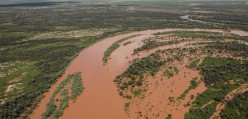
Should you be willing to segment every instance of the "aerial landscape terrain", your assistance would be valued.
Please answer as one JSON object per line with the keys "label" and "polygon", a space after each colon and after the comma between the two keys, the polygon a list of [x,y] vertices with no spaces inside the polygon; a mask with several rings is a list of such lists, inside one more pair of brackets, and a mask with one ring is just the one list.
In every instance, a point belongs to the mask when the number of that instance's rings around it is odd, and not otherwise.
{"label": "aerial landscape terrain", "polygon": [[248,0],[243,0],[0,0],[0,119],[248,119]]}

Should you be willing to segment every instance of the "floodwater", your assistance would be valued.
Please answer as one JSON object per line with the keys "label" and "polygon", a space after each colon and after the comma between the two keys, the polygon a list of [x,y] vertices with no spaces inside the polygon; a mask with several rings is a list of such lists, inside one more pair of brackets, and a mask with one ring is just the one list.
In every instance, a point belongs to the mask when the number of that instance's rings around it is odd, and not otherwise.
{"label": "floodwater", "polygon": [[[44,112],[46,108],[46,104],[53,92],[62,80],[66,78],[70,74],[77,72],[81,72],[81,75],[83,80],[83,84],[85,88],[83,92],[77,99],[74,103],[71,101],[68,108],[64,112],[61,119],[71,119],[69,118],[78,119],[84,118],[87,119],[125,119],[129,118],[126,114],[124,110],[124,104],[125,100],[119,95],[116,87],[113,81],[115,77],[125,71],[128,67],[130,63],[128,62],[133,59],[132,54],[134,49],[143,45],[141,41],[152,36],[153,33],[171,31],[181,30],[194,31],[203,31],[220,32],[224,33],[224,31],[219,29],[213,30],[215,29],[159,29],[157,30],[149,30],[141,31],[113,36],[102,40],[85,49],[74,59],[66,70],[62,77],[53,85],[51,87],[48,92],[44,94],[45,96],[38,105],[38,106],[30,116],[31,119],[36,119],[40,118],[40,115]],[[109,46],[116,41],[136,34],[142,34],[142,35],[129,39],[135,42],[123,47],[119,47],[116,51],[112,53],[111,58],[108,62],[108,64],[104,65],[102,59],[104,53]],[[235,30],[231,33],[235,33],[239,35],[248,35],[248,32],[235,32]]]}
{"label": "floodwater", "polygon": [[192,101],[190,97],[193,94],[195,98],[199,92],[200,93],[204,92],[207,88],[202,81],[197,88],[192,90],[187,94],[183,100],[179,99],[177,99],[190,85],[190,81],[194,78],[198,78],[198,81],[201,77],[201,76],[197,70],[193,70],[186,67],[186,65],[190,62],[185,58],[184,62],[180,64],[177,60],[173,65],[169,65],[167,68],[170,66],[175,66],[179,69],[179,73],[170,78],[163,76],[163,72],[158,72],[158,74],[154,77],[149,76],[147,80],[148,87],[148,92],[145,92],[144,97],[145,98],[139,99],[137,98],[131,101],[132,105],[130,108],[130,117],[134,118],[138,116],[138,112],[142,112],[142,115],[149,117],[153,119],[154,118],[163,119],[169,115],[167,114],[172,114],[173,119],[182,119],[184,118],[184,114],[189,111],[190,106],[183,106]]}

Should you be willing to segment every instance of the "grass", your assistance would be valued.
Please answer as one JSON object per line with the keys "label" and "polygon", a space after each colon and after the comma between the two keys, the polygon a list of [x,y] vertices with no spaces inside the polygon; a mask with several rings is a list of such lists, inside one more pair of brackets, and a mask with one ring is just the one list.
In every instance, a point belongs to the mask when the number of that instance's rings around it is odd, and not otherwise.
{"label": "grass", "polygon": [[199,81],[197,81],[197,78],[193,78],[190,82],[190,86],[177,98],[180,99],[184,99],[186,95],[187,95],[189,91],[194,89],[197,88],[198,84],[199,86]]}
{"label": "grass", "polygon": [[140,35],[140,34],[137,35],[135,35],[129,36],[125,38],[119,40],[115,42],[109,47],[107,49],[104,53],[103,62],[106,63],[107,63],[107,62],[109,58],[112,53],[113,51],[114,53],[114,49],[115,50],[121,45],[119,44],[129,39]]}
{"label": "grass", "polygon": [[200,67],[204,67],[219,66],[223,66],[229,64],[240,64],[240,61],[238,60],[229,59],[223,58],[218,58],[209,57],[205,58],[200,66]]}

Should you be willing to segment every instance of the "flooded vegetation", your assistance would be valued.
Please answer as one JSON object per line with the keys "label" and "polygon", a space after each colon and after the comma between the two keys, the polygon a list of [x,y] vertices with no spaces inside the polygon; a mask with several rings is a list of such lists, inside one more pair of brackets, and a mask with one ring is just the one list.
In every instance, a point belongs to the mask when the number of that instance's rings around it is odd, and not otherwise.
{"label": "flooded vegetation", "polygon": [[[68,77],[62,81],[59,85],[55,90],[50,98],[49,102],[46,105],[46,110],[41,116],[42,119],[51,118],[56,118],[60,117],[63,113],[64,109],[68,107],[69,105],[69,101],[71,100],[75,101],[78,96],[82,93],[83,89],[83,87],[80,73],[78,73],[74,74],[68,75]],[[68,95],[71,94],[70,96]]]}
{"label": "flooded vegetation", "polygon": [[101,119],[158,119],[204,119],[247,118],[247,107],[248,45],[248,18],[248,4],[242,0],[234,1],[119,1],[115,2],[107,1],[51,2],[27,1],[18,2],[12,1],[0,1],[0,119],[15,118],[48,119],[68,119],[72,118]]}

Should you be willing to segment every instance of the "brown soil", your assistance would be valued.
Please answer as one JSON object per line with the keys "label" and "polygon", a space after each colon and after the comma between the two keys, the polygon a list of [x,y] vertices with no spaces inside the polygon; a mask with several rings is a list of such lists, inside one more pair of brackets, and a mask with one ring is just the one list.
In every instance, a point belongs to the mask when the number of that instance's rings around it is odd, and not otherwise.
{"label": "brown soil", "polygon": [[[63,116],[60,118],[69,119],[67,118],[79,119],[83,118],[90,119],[124,119],[128,118],[124,110],[123,106],[125,100],[121,98],[118,94],[116,87],[113,81],[115,77],[123,72],[127,69],[129,65],[129,61],[135,58],[132,54],[134,49],[143,45],[141,41],[152,36],[153,33],[169,31],[183,30],[192,31],[205,31],[220,32],[224,32],[223,30],[195,29],[161,29],[157,30],[148,30],[142,31],[119,35],[107,38],[100,41],[90,47],[83,50],[71,63],[61,78],[52,86],[48,92],[44,94],[45,96],[38,105],[38,106],[30,116],[31,119],[36,119],[40,118],[41,113],[45,111],[46,107],[46,103],[48,102],[51,95],[61,81],[66,78],[68,74],[76,73],[77,72],[81,72],[84,85],[85,89],[82,95],[80,95],[74,103],[71,101],[68,108],[64,112]],[[155,105],[161,105],[156,108],[158,114],[160,108],[167,108],[161,114],[165,117],[164,113],[170,113],[174,115],[179,118],[183,117],[183,113],[187,112],[188,108],[183,106],[185,104],[189,101],[189,95],[194,95],[205,90],[204,84],[199,85],[196,89],[189,92],[185,99],[178,103],[172,104],[167,106],[168,100],[158,101],[164,99],[171,95],[177,98],[189,85],[189,79],[199,76],[199,72],[188,69],[182,68],[180,73],[186,72],[190,72],[187,77],[183,79],[182,74],[180,74],[168,80],[164,79],[161,85],[157,88],[151,85],[150,88],[157,91],[151,95],[147,94],[148,99],[139,105],[140,109],[147,110],[146,104],[154,100],[160,102]],[[111,44],[120,39],[137,34],[143,34],[143,35],[130,39],[131,40],[136,41],[126,46],[118,48],[115,52],[112,53],[111,58],[108,65],[103,65],[103,60],[102,62],[103,55],[106,50]],[[150,53],[144,53],[138,57],[143,57]],[[248,33],[244,34],[239,32],[234,32],[241,35],[248,35]],[[131,114],[131,118],[137,118],[132,115]],[[170,85],[174,82],[174,86]],[[174,90],[171,94],[170,90]],[[162,96],[160,94],[162,90]],[[170,106],[172,105],[178,105],[176,106]],[[153,115],[150,112],[149,115]]]}

